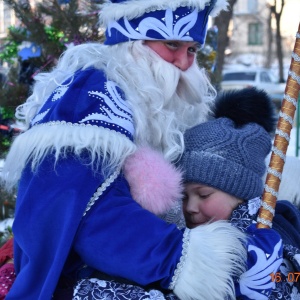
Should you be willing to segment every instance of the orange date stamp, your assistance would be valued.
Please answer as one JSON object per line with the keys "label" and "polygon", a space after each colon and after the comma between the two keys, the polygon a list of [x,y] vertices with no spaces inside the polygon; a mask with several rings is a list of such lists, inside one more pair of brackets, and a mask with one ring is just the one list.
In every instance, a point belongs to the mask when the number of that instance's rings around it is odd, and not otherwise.
{"label": "orange date stamp", "polygon": [[270,274],[272,282],[280,282],[284,281],[291,282],[300,282],[300,272],[290,272],[288,273],[286,278],[282,276],[280,272],[276,272],[278,273],[272,273]]}

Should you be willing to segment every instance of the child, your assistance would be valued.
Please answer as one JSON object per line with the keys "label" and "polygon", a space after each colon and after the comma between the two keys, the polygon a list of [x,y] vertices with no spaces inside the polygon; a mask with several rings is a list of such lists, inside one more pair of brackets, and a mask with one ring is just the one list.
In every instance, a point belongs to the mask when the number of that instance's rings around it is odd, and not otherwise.
{"label": "child", "polygon": [[[200,225],[219,220],[229,220],[243,231],[247,231],[256,223],[257,213],[261,203],[260,197],[263,191],[263,176],[266,168],[265,159],[271,148],[271,138],[270,134],[274,120],[269,100],[263,92],[250,89],[243,92],[233,91],[220,97],[216,103],[215,112],[216,118],[208,122],[196,126],[185,133],[185,150],[178,164],[183,171],[185,190],[183,201],[183,209],[187,227],[192,228]],[[278,272],[274,273],[269,272],[273,282],[276,281],[276,287],[267,299],[299,299],[300,295],[300,212],[289,201],[278,201],[273,226],[280,234],[283,240],[284,260]]]}
{"label": "child", "polygon": [[[237,130],[238,135],[233,134],[234,130],[229,126],[223,126],[224,133],[218,127],[218,119],[203,124],[203,132],[198,125],[185,133],[186,148],[178,165],[183,169],[186,182],[184,209],[187,227],[206,227],[205,223],[220,220],[227,220],[237,206],[242,211],[244,200],[254,198],[262,193],[263,186],[261,177],[266,169],[263,162],[271,147],[271,139],[268,132],[261,126],[257,124],[250,124],[246,137],[250,134],[250,144],[241,144],[246,148],[243,152],[235,150],[237,143],[233,143],[244,129],[242,124]],[[126,161],[124,168],[124,174],[129,184],[134,199],[144,208],[156,214],[160,215],[171,207],[168,213],[163,216],[167,222],[176,223],[178,227],[182,228],[181,208],[173,200],[180,197],[180,176],[171,167],[165,165],[158,153],[152,153],[150,149],[140,149]],[[111,295],[118,299],[122,299],[123,295],[131,294],[131,299],[177,299],[175,295],[166,293],[165,296],[156,290],[147,291],[131,283],[122,281],[117,283],[118,278],[111,278],[101,275],[98,279],[82,280],[75,289],[74,300],[82,300],[94,293]],[[265,253],[270,253],[271,258],[276,254],[273,260],[268,263],[268,272],[261,276],[261,260],[256,265],[256,254],[248,253],[252,262],[248,265],[251,273],[252,272],[264,281],[264,286],[256,289],[253,285],[254,278],[243,274],[236,286],[236,295],[243,295],[241,299],[266,299],[275,285],[269,274],[273,272],[275,274],[281,262],[279,249],[274,249],[274,242],[267,252],[265,247],[259,247],[258,251],[265,257]],[[244,106],[239,108],[239,115],[245,120],[253,119],[251,114],[259,110],[259,114],[264,116],[262,122],[269,132],[273,130],[274,120],[270,101],[263,92],[250,89],[243,92],[229,93],[230,99],[235,99],[234,103],[244,101]],[[274,230],[257,230],[240,225],[236,226],[251,235],[254,231],[256,236],[261,236],[260,241],[253,242],[252,246],[261,244],[271,238],[275,240],[279,237]],[[223,146],[227,146],[223,149],[218,149],[219,154],[232,152],[229,158],[235,160],[236,164],[230,165],[230,160],[222,159],[223,165],[214,163],[209,160],[210,156],[218,158],[216,145],[218,141]],[[222,189],[226,190],[226,186],[237,191],[237,195],[216,189],[211,186],[200,185],[203,175],[203,182],[207,183],[206,179],[220,182]],[[245,153],[253,151],[256,145],[258,149],[249,156],[257,162],[249,164],[249,168],[255,171],[249,171],[239,163]],[[218,266],[207,263],[203,268],[211,268],[218,272]],[[199,163],[198,161],[208,148],[207,159]],[[259,197],[254,201],[249,200],[259,208]],[[226,136],[229,137],[230,143],[223,143]],[[223,118],[225,123],[234,124],[230,120]],[[198,206],[205,205],[200,209],[206,214],[201,214]],[[202,198],[207,200],[199,201],[199,192]],[[230,101],[226,99],[226,106],[230,105]],[[197,141],[201,141],[201,145],[198,145]],[[200,175],[201,181],[196,177]],[[159,199],[165,199],[162,203]],[[207,239],[213,239],[209,235]],[[234,177],[238,176],[236,182]],[[254,264],[255,268],[251,269]]]}

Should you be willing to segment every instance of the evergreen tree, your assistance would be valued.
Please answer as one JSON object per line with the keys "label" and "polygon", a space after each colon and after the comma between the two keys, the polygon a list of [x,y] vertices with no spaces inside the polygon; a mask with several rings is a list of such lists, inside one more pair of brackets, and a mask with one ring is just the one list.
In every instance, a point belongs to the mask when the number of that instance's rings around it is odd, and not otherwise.
{"label": "evergreen tree", "polygon": [[14,11],[16,16],[20,22],[20,26],[13,26],[8,29],[8,37],[4,40],[4,44],[0,50],[0,64],[6,62],[9,67],[8,74],[3,75],[0,81],[0,124],[8,126],[8,131],[3,126],[0,130],[0,158],[5,156],[11,141],[14,131],[10,126],[13,121],[15,108],[26,100],[29,95],[34,75],[40,72],[49,70],[56,64],[57,60],[64,50],[71,44],[75,45],[90,41],[103,41],[103,34],[98,26],[98,4],[102,1],[83,0],[79,1],[75,0],[48,0],[37,3],[35,7],[31,7],[28,0],[3,0]]}
{"label": "evergreen tree", "polygon": [[[104,1],[98,0],[48,0],[37,3],[35,7],[31,7],[28,0],[3,0],[14,12],[21,25],[8,28],[8,36],[4,41],[4,45],[0,49],[0,64],[6,62],[9,66],[9,71],[5,78],[0,79],[0,124],[9,125],[14,122],[14,112],[17,106],[24,102],[29,95],[34,75],[42,71],[48,71],[55,65],[59,57],[69,44],[75,45],[90,41],[95,41],[102,42],[104,37],[103,33],[98,25],[98,15],[99,9],[98,5]],[[199,53],[197,58],[200,65],[207,69],[210,74],[213,74],[216,55],[216,33],[213,29],[209,29],[207,35],[207,43]],[[14,132],[11,128],[7,130],[0,129],[0,158],[5,156],[11,141]],[[214,83],[214,76],[212,80]]]}
{"label": "evergreen tree", "polygon": [[[23,103],[30,94],[31,87],[33,80],[35,74],[49,70],[53,67],[64,50],[71,44],[75,45],[90,41],[102,41],[103,34],[98,26],[98,9],[97,5],[101,2],[83,0],[79,1],[75,0],[64,1],[48,0],[37,3],[35,7],[31,7],[27,0],[3,0],[7,5],[14,10],[16,16],[20,22],[20,25],[8,28],[8,35],[0,47],[0,66],[5,62],[8,66],[8,72],[1,73],[0,80],[0,159],[4,158],[8,150],[14,134],[20,131],[13,127],[15,122],[14,117],[14,113],[17,106]],[[0,184],[0,220],[13,216],[15,200],[15,191],[7,193]],[[2,244],[10,234],[0,233],[0,244]]]}
{"label": "evergreen tree", "polygon": [[[37,3],[34,7],[30,5],[29,0],[3,0],[14,12],[19,21],[18,25],[8,28],[8,35],[2,42],[0,48],[0,66],[4,63],[8,64],[8,72],[4,74],[0,73],[0,159],[4,159],[14,135],[19,132],[13,125],[15,123],[14,114],[16,107],[24,102],[30,94],[34,77],[37,73],[47,71],[53,68],[63,51],[71,44],[75,45],[91,41],[95,41],[102,42],[104,37],[103,31],[98,25],[98,21],[99,5],[104,1],[98,0],[47,0]],[[207,36],[207,43],[198,54],[198,62],[212,74],[216,55],[216,35],[213,30],[209,30]],[[3,203],[7,203],[8,195],[5,195],[5,199],[1,199],[4,193],[0,192],[0,210]]]}

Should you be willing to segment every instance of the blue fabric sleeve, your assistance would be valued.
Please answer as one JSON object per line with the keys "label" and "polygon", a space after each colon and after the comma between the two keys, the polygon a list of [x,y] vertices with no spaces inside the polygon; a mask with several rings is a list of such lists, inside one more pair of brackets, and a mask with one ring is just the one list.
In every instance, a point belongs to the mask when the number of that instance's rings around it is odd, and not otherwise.
{"label": "blue fabric sleeve", "polygon": [[275,215],[273,221],[273,228],[278,231],[281,236],[283,240],[284,244],[289,244],[295,247],[300,247],[300,210],[294,205],[290,202],[286,200],[281,200],[276,202]]}
{"label": "blue fabric sleeve", "polygon": [[131,197],[128,184],[121,175],[106,191],[99,199],[84,218],[78,231],[74,246],[75,250],[88,265],[107,274],[128,279],[142,285],[146,285],[160,280],[162,288],[168,288],[182,252],[182,246],[183,232],[177,229],[175,225],[171,225],[166,223],[148,211],[144,209],[137,203]]}
{"label": "blue fabric sleeve", "polygon": [[49,156],[44,160],[34,174],[29,165],[25,168],[19,186],[19,191],[16,206],[15,220],[13,225],[14,239],[14,256],[17,278],[6,299],[20,299],[24,300],[41,299],[50,299],[55,289],[65,261],[71,248],[76,231],[80,222],[88,200],[104,179],[100,176],[96,176],[90,168],[82,163],[76,157],[70,156],[60,160],[54,167],[53,157]]}

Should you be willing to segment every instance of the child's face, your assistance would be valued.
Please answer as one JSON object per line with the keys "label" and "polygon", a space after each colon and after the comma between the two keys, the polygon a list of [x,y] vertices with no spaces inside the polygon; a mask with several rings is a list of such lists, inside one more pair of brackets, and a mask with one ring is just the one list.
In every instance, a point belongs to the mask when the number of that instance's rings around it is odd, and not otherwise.
{"label": "child's face", "polygon": [[183,200],[183,210],[186,222],[187,228],[193,228],[201,224],[213,221],[222,220],[226,220],[231,216],[232,211],[243,201],[231,195],[214,188],[202,184],[192,183],[187,183],[185,186],[185,196]]}

